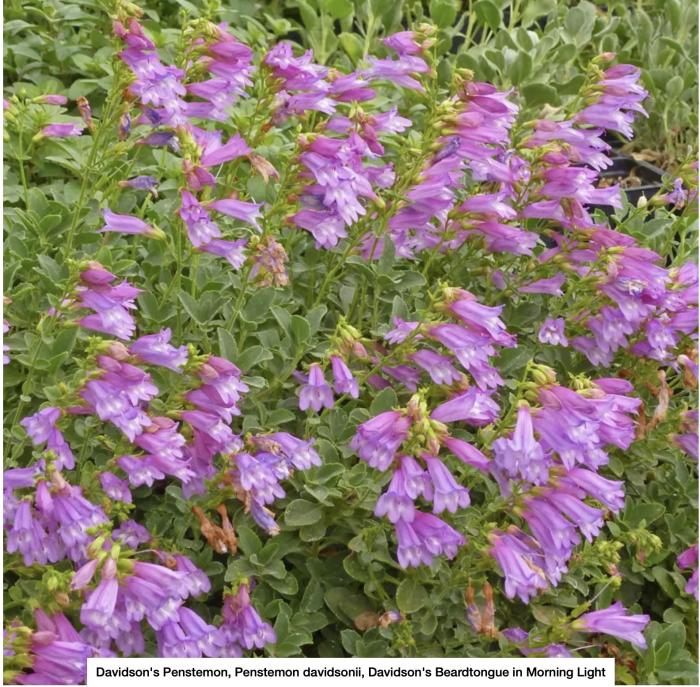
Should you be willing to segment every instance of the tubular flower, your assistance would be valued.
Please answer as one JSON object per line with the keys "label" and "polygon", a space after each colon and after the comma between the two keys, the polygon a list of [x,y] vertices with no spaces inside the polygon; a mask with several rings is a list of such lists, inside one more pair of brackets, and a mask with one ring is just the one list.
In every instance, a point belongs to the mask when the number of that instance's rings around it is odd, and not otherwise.
{"label": "tubular flower", "polygon": [[581,631],[608,634],[629,642],[643,649],[646,648],[646,641],[642,633],[650,619],[648,615],[630,615],[628,611],[619,601],[605,609],[584,614],[571,623],[573,628]]}

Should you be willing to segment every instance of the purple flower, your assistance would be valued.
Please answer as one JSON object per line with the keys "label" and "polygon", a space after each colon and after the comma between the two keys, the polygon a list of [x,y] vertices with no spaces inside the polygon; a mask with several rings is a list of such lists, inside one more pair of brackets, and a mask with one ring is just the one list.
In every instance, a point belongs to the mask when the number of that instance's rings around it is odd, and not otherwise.
{"label": "purple flower", "polygon": [[423,73],[427,73],[431,70],[423,59],[414,55],[404,53],[399,55],[398,60],[370,58],[369,66],[364,75],[371,80],[385,80],[402,87],[423,92],[425,90],[422,84],[414,76]]}
{"label": "purple flower", "polygon": [[510,599],[518,596],[522,602],[527,604],[531,598],[547,587],[545,574],[541,567],[535,562],[541,559],[542,553],[534,541],[526,537],[522,540],[513,534],[500,532],[496,530],[489,535],[492,545],[490,552],[500,566],[505,576],[505,595]]}
{"label": "purple flower", "polygon": [[132,441],[147,427],[151,424],[151,420],[141,408],[133,403],[129,395],[111,383],[100,380],[90,380],[80,392],[80,396],[85,400],[91,410],[96,413],[101,420],[111,422],[117,427]]}
{"label": "purple flower", "polygon": [[376,198],[363,158],[369,152],[366,144],[360,136],[354,133],[345,140],[321,136],[316,137],[299,158],[306,168],[305,177],[312,177],[315,183],[307,186],[302,195],[302,209],[291,218],[297,225],[312,232],[319,246],[332,247],[346,234],[344,227],[356,222],[366,211],[361,198]]}
{"label": "purple flower", "polygon": [[112,531],[112,536],[115,541],[119,541],[135,550],[141,544],[148,543],[151,539],[151,534],[146,528],[133,520],[126,520],[117,528]]}
{"label": "purple flower", "polygon": [[31,634],[29,646],[23,649],[29,659],[32,672],[19,674],[14,678],[18,684],[80,684],[86,681],[87,658],[101,656],[105,657],[114,655],[111,651],[93,646],[83,640],[63,614],[59,613],[49,616],[42,609],[36,609],[34,613],[37,630]]}
{"label": "purple flower", "polygon": [[432,412],[430,417],[434,420],[447,423],[457,421],[463,421],[471,425],[480,426],[489,424],[495,420],[499,412],[499,408],[496,402],[487,394],[473,387],[465,392],[440,405]]}
{"label": "purple flower", "polygon": [[37,506],[47,520],[50,528],[56,532],[69,557],[75,561],[83,561],[86,557],[86,549],[91,541],[91,537],[88,533],[89,529],[107,522],[107,518],[103,510],[83,497],[81,488],[68,484],[60,475],[54,475],[52,479],[60,485],[50,498],[41,503],[37,499]]}
{"label": "purple flower", "polygon": [[38,445],[49,441],[51,437],[56,430],[56,421],[61,417],[61,410],[56,407],[46,407],[33,415],[26,417],[19,422],[25,429],[31,440],[34,445]]}
{"label": "purple flower", "polygon": [[86,601],[81,608],[80,615],[80,620],[82,624],[89,628],[100,630],[105,627],[114,612],[119,591],[119,583],[115,576],[107,579],[103,578],[96,588],[89,595]]}
{"label": "purple flower", "polygon": [[547,318],[542,325],[538,333],[538,340],[542,343],[553,345],[557,345],[568,346],[568,340],[564,333],[565,321],[563,318]]}
{"label": "purple flower", "polygon": [[170,345],[171,330],[167,328],[156,334],[142,336],[129,346],[129,352],[145,362],[155,365],[166,367],[177,372],[181,372],[180,368],[186,364],[188,356],[188,350],[186,345],[176,348]]}
{"label": "purple flower", "polygon": [[232,198],[228,198],[215,201],[208,204],[208,208],[212,209],[216,211],[247,223],[257,228],[258,227],[257,220],[260,216],[260,204],[242,201]]}
{"label": "purple flower", "polygon": [[562,297],[563,293],[561,287],[566,280],[565,275],[560,273],[550,278],[539,279],[519,288],[518,291],[522,293],[532,293],[545,294]]}
{"label": "purple flower", "polygon": [[429,331],[429,335],[438,341],[454,354],[464,369],[472,375],[480,389],[484,389],[497,386],[503,382],[495,368],[490,365],[489,358],[496,353],[491,338],[487,335],[471,331],[457,324],[446,323],[432,327]]}
{"label": "purple flower", "polygon": [[97,569],[99,561],[96,559],[92,559],[80,567],[73,575],[70,585],[70,590],[79,590],[85,588],[92,580]]}
{"label": "purple flower", "polygon": [[449,385],[459,380],[463,377],[451,363],[449,358],[428,349],[423,349],[418,351],[411,356],[412,360],[427,372],[436,384],[445,385]]}
{"label": "purple flower", "polygon": [[464,508],[470,505],[469,490],[458,485],[450,471],[439,458],[424,454],[423,459],[426,464],[430,479],[432,495],[430,499],[433,503],[433,513],[440,513],[446,510],[453,513],[459,508]]}
{"label": "purple flower", "polygon": [[104,209],[103,213],[106,224],[98,233],[111,232],[116,232],[135,235],[140,234],[155,238],[164,238],[164,233],[160,230],[148,224],[139,218],[128,215],[123,215],[112,212],[108,209]]}
{"label": "purple flower", "polygon": [[132,496],[127,481],[121,479],[110,472],[101,472],[99,478],[103,490],[110,498],[127,503],[132,503]]}
{"label": "purple flower", "polygon": [[522,514],[523,519],[527,522],[534,538],[545,554],[545,565],[548,558],[563,562],[568,560],[574,547],[581,540],[571,522],[561,515],[559,511],[547,501],[539,498],[525,500],[525,509]]}
{"label": "purple flower", "polygon": [[673,190],[665,195],[666,202],[674,204],[674,209],[680,209],[684,207],[687,201],[688,193],[683,187],[683,180],[679,178],[676,178],[673,183]]}
{"label": "purple flower", "polygon": [[123,186],[136,189],[150,191],[154,191],[158,185],[158,181],[155,177],[146,175],[140,175],[120,182],[120,186]]}
{"label": "purple flower", "polygon": [[596,86],[596,90],[601,93],[597,101],[589,105],[576,115],[574,121],[619,132],[628,138],[632,138],[633,132],[631,125],[634,120],[635,113],[647,114],[640,103],[648,96],[647,91],[638,83],[640,78],[640,71],[637,67],[627,64],[619,64],[611,67],[603,72],[603,78]]}
{"label": "purple flower", "polygon": [[66,96],[58,94],[46,94],[38,97],[35,101],[45,104],[60,106],[67,105],[68,99]]}
{"label": "purple flower", "polygon": [[318,363],[312,363],[309,368],[308,382],[302,386],[299,397],[299,409],[304,410],[312,409],[316,412],[320,412],[321,408],[332,408],[334,404],[333,393],[330,387],[325,381],[324,372]]}
{"label": "purple flower", "polygon": [[128,340],[133,334],[135,330],[135,323],[131,315],[125,310],[118,306],[116,306],[97,313],[85,316],[78,321],[79,325],[84,328],[89,329],[111,335],[124,340]]}
{"label": "purple flower", "polygon": [[252,498],[251,502],[250,513],[255,522],[271,536],[275,536],[280,533],[280,528],[274,518],[274,513]]}
{"label": "purple flower", "polygon": [[680,554],[677,558],[677,565],[681,568],[688,568],[692,569],[692,573],[686,584],[685,591],[687,594],[692,595],[698,600],[699,596],[698,558],[698,544],[694,544]]}
{"label": "purple flower", "polygon": [[285,432],[279,432],[267,435],[264,438],[273,442],[279,447],[288,463],[298,469],[307,469],[313,466],[318,466],[322,464],[322,460],[316,451],[312,448],[313,440],[305,441]]}
{"label": "purple flower", "polygon": [[515,342],[514,337],[508,333],[504,324],[499,316],[504,306],[490,307],[478,303],[472,294],[456,288],[453,293],[458,297],[449,303],[449,310],[457,316],[468,328],[481,334],[487,334],[493,342],[503,346],[513,346]]}
{"label": "purple flower", "polygon": [[394,328],[388,332],[384,337],[386,341],[392,344],[399,344],[406,340],[420,324],[419,322],[411,322],[405,321],[396,317],[393,320]]}
{"label": "purple flower", "polygon": [[392,523],[396,523],[401,520],[407,522],[411,522],[414,518],[416,511],[413,498],[410,494],[406,484],[406,476],[403,469],[399,467],[395,471],[387,491],[380,496],[374,509],[374,513],[377,517],[386,516]]}
{"label": "purple flower", "polygon": [[230,241],[219,239],[212,239],[199,249],[210,254],[225,258],[234,269],[239,269],[245,262],[246,258],[245,249],[248,243],[247,239],[239,239],[235,241]]}
{"label": "purple flower", "polygon": [[432,514],[416,511],[411,522],[400,520],[395,524],[398,547],[397,554],[399,564],[405,568],[418,566],[422,564],[429,565],[435,556],[444,555],[449,559],[454,558],[459,548],[465,544],[465,537],[440,519]]}
{"label": "purple flower", "polygon": [[385,45],[393,50],[399,55],[412,55],[419,54],[423,49],[421,45],[417,43],[415,33],[411,31],[401,31],[384,38],[382,41]]}
{"label": "purple flower", "polygon": [[[267,644],[272,644],[277,641],[275,633],[271,626],[263,621],[251,603],[248,585],[242,584],[235,595],[228,594],[224,596],[224,603],[222,612],[223,620],[220,630],[220,634],[227,648],[244,648],[249,650],[253,648],[262,648]],[[223,655],[230,655],[225,650]]]}
{"label": "purple flower", "polygon": [[284,90],[316,89],[321,88],[320,81],[327,75],[327,69],[320,65],[313,63],[313,55],[310,50],[297,57],[293,54],[292,44],[286,40],[276,44],[265,56],[263,63],[272,70],[274,76],[283,81]]}
{"label": "purple flower", "polygon": [[244,491],[250,492],[254,499],[262,505],[272,503],[278,498],[283,498],[285,493],[279,483],[280,479],[287,476],[287,471],[279,473],[280,465],[272,454],[262,453],[255,455],[240,451],[235,457],[236,469],[234,475],[236,481]]}
{"label": "purple flower", "polygon": [[335,247],[340,240],[348,236],[343,219],[333,211],[329,210],[317,210],[310,207],[302,209],[290,217],[290,221],[297,226],[310,232],[315,240],[317,248],[324,248],[329,249]]}
{"label": "purple flower", "polygon": [[363,423],[357,427],[356,433],[350,443],[351,448],[372,467],[381,470],[386,470],[391,464],[399,447],[408,436],[408,430],[411,423],[410,419],[398,411],[386,411]]}
{"label": "purple flower", "polygon": [[201,248],[213,240],[221,238],[221,232],[218,226],[211,220],[211,216],[204,207],[188,190],[182,190],[181,197],[182,202],[179,214],[186,226],[190,240],[196,248]]}
{"label": "purple flower", "polygon": [[130,484],[135,487],[143,485],[152,486],[155,480],[163,479],[165,475],[154,463],[149,456],[141,457],[126,455],[117,458],[117,463],[122,470],[127,474]]}
{"label": "purple flower", "polygon": [[12,524],[7,534],[6,545],[8,553],[21,553],[25,565],[30,566],[35,563],[46,564],[50,557],[52,562],[62,557],[52,555],[48,545],[48,536],[29,500],[22,500],[16,510]]}
{"label": "purple flower", "polygon": [[232,160],[242,156],[247,155],[252,151],[238,133],[231,137],[227,143],[222,144],[216,136],[210,136],[204,148],[200,162],[203,167],[212,167]]}
{"label": "purple flower", "polygon": [[568,471],[562,479],[565,484],[572,486],[581,490],[601,503],[614,512],[618,512],[624,505],[624,499],[623,482],[619,481],[608,480],[595,472],[582,468],[575,468]]}
{"label": "purple flower", "polygon": [[382,372],[392,377],[401,383],[409,390],[415,392],[420,381],[420,373],[413,368],[407,365],[399,365],[395,366],[386,366],[382,367]]}
{"label": "purple flower", "polygon": [[698,544],[694,544],[694,545],[684,550],[677,558],[677,563],[680,568],[690,568],[697,567],[698,563]]}
{"label": "purple flower", "polygon": [[330,359],[334,380],[334,390],[339,394],[347,393],[353,398],[358,398],[359,394],[359,389],[358,384],[351,371],[343,359],[336,355],[331,355]]}
{"label": "purple flower", "polygon": [[135,321],[128,311],[136,308],[134,299],[141,291],[125,281],[114,286],[110,284],[116,277],[102,268],[100,264],[95,263],[93,267],[81,273],[81,284],[78,289],[80,296],[80,306],[93,310],[94,314],[84,317],[77,322],[80,326],[109,334],[125,340],[129,339],[135,330]]}
{"label": "purple flower", "polygon": [[483,471],[487,471],[491,463],[487,457],[480,451],[472,445],[467,442],[457,438],[451,437],[446,437],[443,441],[446,448],[463,462],[476,468]]}
{"label": "purple flower", "polygon": [[57,138],[73,137],[80,136],[85,127],[81,124],[58,123],[45,126],[35,137],[36,138],[50,137]]}
{"label": "purple flower", "polygon": [[55,425],[61,414],[60,409],[55,407],[47,407],[30,416],[23,418],[20,422],[27,432],[35,446],[45,443],[46,449],[53,452],[56,457],[55,466],[59,469],[72,469],[75,465],[74,455],[69,445],[65,440],[61,431]]}
{"label": "purple flower", "polygon": [[[10,348],[7,344],[3,344],[3,365],[6,365],[10,363],[10,358],[8,354],[10,352]],[[3,330],[3,335],[7,333],[10,329],[10,324],[5,320],[3,320],[3,325],[2,332]]]}
{"label": "purple flower", "polygon": [[221,655],[223,642],[216,627],[207,623],[193,611],[181,606],[174,618],[165,623],[156,633],[159,651],[159,656],[181,658],[217,657]]}
{"label": "purple flower", "polygon": [[646,641],[642,633],[650,619],[648,615],[630,615],[628,611],[619,601],[605,609],[584,614],[575,620],[572,624],[572,628],[586,632],[591,632],[608,634],[627,641],[643,649],[647,646]]}

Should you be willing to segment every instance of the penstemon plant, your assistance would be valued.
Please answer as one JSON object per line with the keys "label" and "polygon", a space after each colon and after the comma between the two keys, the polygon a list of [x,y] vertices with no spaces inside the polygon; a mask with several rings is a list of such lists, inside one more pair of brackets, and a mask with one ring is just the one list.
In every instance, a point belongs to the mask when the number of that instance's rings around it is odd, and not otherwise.
{"label": "penstemon plant", "polygon": [[[219,657],[245,654],[332,656],[617,656],[620,680],[635,682],[640,660],[659,667],[679,615],[696,613],[698,554],[694,527],[672,529],[665,540],[650,525],[661,515],[639,495],[657,472],[689,489],[697,470],[697,267],[693,260],[697,214],[697,163],[687,162],[652,200],[631,207],[618,184],[604,186],[598,175],[611,165],[608,131],[630,139],[647,97],[638,69],[603,53],[587,66],[579,92],[558,108],[521,109],[518,92],[476,81],[469,70],[457,68],[447,86],[438,79],[438,30],[426,23],[384,38],[382,56],[366,56],[353,72],[321,64],[286,40],[269,45],[253,30],[197,18],[165,33],[130,1],[110,4],[112,54],[106,97],[92,105],[81,95],[71,115],[65,94],[18,91],[5,102],[6,152],[11,173],[6,248],[5,612],[6,680],[21,684],[80,683],[90,656]],[[679,592],[661,608],[634,589],[648,578]],[[675,665],[658,676],[693,681],[690,652],[673,644]],[[673,504],[685,515],[695,507],[692,488]]]}

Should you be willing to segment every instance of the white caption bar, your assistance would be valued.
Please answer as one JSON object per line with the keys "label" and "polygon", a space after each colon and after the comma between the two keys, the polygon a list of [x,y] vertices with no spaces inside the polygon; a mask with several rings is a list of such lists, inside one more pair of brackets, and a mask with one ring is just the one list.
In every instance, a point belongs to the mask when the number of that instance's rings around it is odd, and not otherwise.
{"label": "white caption bar", "polygon": [[217,659],[117,658],[89,658],[88,662],[87,685],[104,687],[142,684],[146,687],[159,685],[211,687],[228,686],[235,680],[246,686],[271,687],[290,687],[297,685],[325,687],[329,682],[340,687],[359,684],[374,685],[398,684],[425,687],[429,685],[488,685],[492,687],[555,687],[562,686],[612,687],[615,683],[614,659],[536,658],[455,658],[365,659],[349,658],[327,659],[304,658],[296,659],[222,658]]}

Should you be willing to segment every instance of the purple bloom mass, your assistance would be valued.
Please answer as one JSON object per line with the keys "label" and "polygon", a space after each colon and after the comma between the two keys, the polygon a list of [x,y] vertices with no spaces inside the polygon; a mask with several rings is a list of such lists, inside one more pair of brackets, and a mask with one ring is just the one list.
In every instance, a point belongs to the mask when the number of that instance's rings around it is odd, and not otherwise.
{"label": "purple bloom mass", "polygon": [[[628,611],[614,595],[654,609],[649,656],[624,661],[629,682],[691,675],[678,646],[671,657],[660,633],[666,588],[692,618],[700,590],[692,488],[698,458],[698,265],[694,259],[698,162],[675,158],[657,194],[631,207],[626,183],[608,183],[615,138],[631,138],[635,118],[646,115],[643,50],[625,38],[624,8],[596,3],[596,15],[637,66],[614,64],[610,52],[586,61],[590,46],[580,45],[558,107],[518,108],[530,93],[477,81],[467,62],[445,72],[450,42],[409,3],[371,2],[375,13],[356,36],[345,2],[263,3],[267,28],[295,39],[271,42],[237,10],[185,17],[120,0],[109,5],[113,31],[85,75],[81,58],[67,72],[42,63],[44,53],[18,54],[3,106],[10,197],[5,333],[14,351],[6,375],[9,458],[2,482],[7,580],[4,681],[15,684],[83,684],[90,657],[228,658],[365,652],[380,635],[417,655],[452,655],[462,650],[541,657],[612,655],[617,640],[645,650],[649,616]],[[306,27],[319,7],[334,16],[339,37],[312,35],[316,58],[279,12],[298,4]],[[659,544],[628,515],[664,497],[673,536]],[[103,20],[88,11],[78,22],[57,22],[56,40],[72,44],[101,30]],[[650,109],[653,133],[667,104],[672,132],[685,140],[689,107],[655,101]],[[479,51],[511,61],[503,26],[481,33]],[[115,72],[109,98],[87,102],[96,77]],[[562,9],[549,15],[541,46],[571,19]],[[670,43],[662,80],[679,70]],[[73,84],[67,94],[45,93],[52,84]],[[653,592],[657,581],[668,581],[657,604]],[[656,3],[661,34],[666,3]],[[353,623],[365,639],[342,630]]]}

